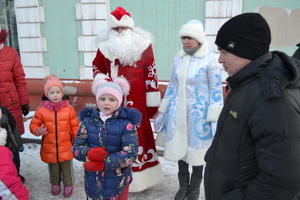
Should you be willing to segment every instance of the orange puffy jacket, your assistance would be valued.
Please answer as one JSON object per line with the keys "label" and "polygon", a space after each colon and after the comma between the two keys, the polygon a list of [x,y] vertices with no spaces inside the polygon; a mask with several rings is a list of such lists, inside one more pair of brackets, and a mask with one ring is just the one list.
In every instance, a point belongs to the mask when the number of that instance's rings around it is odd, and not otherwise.
{"label": "orange puffy jacket", "polygon": [[48,163],[55,163],[62,162],[73,159],[72,148],[73,141],[75,140],[79,126],[79,121],[77,117],[76,112],[72,106],[67,103],[67,104],[57,111],[51,109],[47,106],[43,106],[43,102],[42,104],[35,113],[35,114],[30,124],[30,129],[31,133],[37,136],[36,131],[43,123],[48,132],[42,139],[42,143],[40,151],[41,158],[43,162]]}

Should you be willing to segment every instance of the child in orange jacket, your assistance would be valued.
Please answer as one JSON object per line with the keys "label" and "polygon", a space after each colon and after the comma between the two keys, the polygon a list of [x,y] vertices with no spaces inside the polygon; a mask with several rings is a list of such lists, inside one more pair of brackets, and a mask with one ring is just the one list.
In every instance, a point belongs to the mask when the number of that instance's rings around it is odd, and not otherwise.
{"label": "child in orange jacket", "polygon": [[37,136],[42,136],[42,143],[40,151],[41,160],[49,165],[49,170],[51,186],[51,191],[53,195],[60,195],[60,182],[63,181],[64,187],[64,197],[68,197],[72,195],[73,191],[72,168],[72,162],[73,156],[71,148],[79,127],[79,121],[76,112],[65,97],[64,94],[64,89],[59,79],[53,76],[48,76],[44,88],[44,95],[42,98],[42,102],[40,106],[37,110],[30,124],[30,129],[31,133]]}

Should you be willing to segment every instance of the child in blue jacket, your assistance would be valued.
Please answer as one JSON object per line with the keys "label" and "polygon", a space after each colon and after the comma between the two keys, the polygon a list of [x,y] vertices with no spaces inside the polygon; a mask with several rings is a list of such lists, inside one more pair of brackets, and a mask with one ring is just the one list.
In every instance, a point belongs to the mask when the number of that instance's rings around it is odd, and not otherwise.
{"label": "child in blue jacket", "polygon": [[126,200],[128,195],[128,187],[132,180],[132,176],[131,163],[135,161],[138,153],[138,138],[136,130],[136,126],[140,123],[141,115],[139,111],[133,108],[127,108],[121,106],[123,96],[128,94],[129,90],[129,84],[125,78],[119,77],[113,81],[108,77],[102,74],[96,76],[93,82],[92,90],[96,97],[97,108],[86,108],[80,112],[80,116],[81,124],[73,148],[73,153],[76,159],[85,162],[83,165],[85,172],[85,189],[88,197],[94,200]]}

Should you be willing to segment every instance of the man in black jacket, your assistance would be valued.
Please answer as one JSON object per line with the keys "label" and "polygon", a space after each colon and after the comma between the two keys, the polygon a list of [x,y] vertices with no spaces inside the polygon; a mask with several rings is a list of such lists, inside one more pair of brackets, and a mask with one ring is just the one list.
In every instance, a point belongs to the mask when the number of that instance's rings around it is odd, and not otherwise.
{"label": "man in black jacket", "polygon": [[300,43],[297,44],[298,49],[294,52],[293,57],[299,59],[300,61]]}
{"label": "man in black jacket", "polygon": [[229,75],[228,81],[230,89],[218,122],[216,135],[210,148],[207,152],[205,159],[207,163],[205,170],[204,180],[206,200],[294,200],[300,187],[300,64],[298,60],[292,58],[281,52],[269,52],[269,46],[271,42],[271,35],[269,27],[266,21],[259,13],[245,13],[232,18],[223,25],[218,32],[215,43],[219,46],[220,53],[219,62],[223,64],[225,70]]}

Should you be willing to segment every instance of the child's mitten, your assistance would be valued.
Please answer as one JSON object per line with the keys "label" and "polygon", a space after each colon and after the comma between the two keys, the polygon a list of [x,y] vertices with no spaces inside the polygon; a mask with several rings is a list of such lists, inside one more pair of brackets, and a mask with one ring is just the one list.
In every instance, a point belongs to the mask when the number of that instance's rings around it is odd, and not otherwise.
{"label": "child's mitten", "polygon": [[101,161],[89,161],[84,163],[83,166],[86,171],[92,171],[94,172],[99,171],[103,171],[104,167],[104,162],[103,160]]}
{"label": "child's mitten", "polygon": [[93,148],[92,148],[88,151],[87,156],[88,160],[95,161],[102,161],[107,157],[108,153],[105,149],[104,147],[95,147]]}

